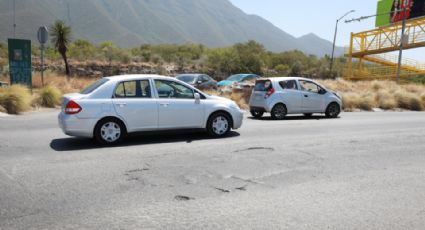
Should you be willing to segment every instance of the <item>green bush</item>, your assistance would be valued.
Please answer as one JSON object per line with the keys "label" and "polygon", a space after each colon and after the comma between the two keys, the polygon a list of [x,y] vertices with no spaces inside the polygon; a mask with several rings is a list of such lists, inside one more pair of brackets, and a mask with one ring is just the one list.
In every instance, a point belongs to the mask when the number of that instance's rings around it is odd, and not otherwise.
{"label": "green bush", "polygon": [[38,99],[41,106],[51,108],[53,108],[61,103],[61,99],[62,95],[60,91],[60,90],[55,87],[51,86],[46,86],[42,88],[41,88],[38,93],[39,95]]}
{"label": "green bush", "polygon": [[32,97],[27,87],[20,85],[14,85],[0,93],[0,106],[4,107],[9,114],[18,114],[22,112],[27,111],[32,107],[30,106]]}

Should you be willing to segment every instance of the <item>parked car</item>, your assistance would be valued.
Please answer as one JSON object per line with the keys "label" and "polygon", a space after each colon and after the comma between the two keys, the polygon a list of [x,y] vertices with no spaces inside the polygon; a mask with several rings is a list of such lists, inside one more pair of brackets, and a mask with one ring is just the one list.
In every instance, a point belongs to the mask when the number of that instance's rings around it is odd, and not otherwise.
{"label": "parked car", "polygon": [[241,89],[244,85],[248,85],[251,81],[252,85],[255,83],[255,80],[260,78],[260,76],[253,74],[236,74],[231,76],[225,80],[218,82],[218,87],[228,87]]}
{"label": "parked car", "polygon": [[177,79],[193,86],[199,89],[217,89],[217,81],[216,81],[209,76],[204,74],[181,74],[175,77],[177,78]]}
{"label": "parked car", "polygon": [[303,114],[308,117],[315,113],[323,113],[330,118],[336,118],[340,114],[342,106],[342,101],[340,96],[336,93],[328,89],[316,82],[310,79],[294,77],[281,77],[279,78],[268,78],[257,80],[251,96],[249,104],[251,113],[254,117],[258,118],[262,117],[265,112],[271,113],[272,119],[284,119],[287,114]]}
{"label": "parked car", "polygon": [[183,82],[173,78],[156,75],[125,75],[127,76],[106,77],[96,82],[79,93],[65,95],[63,100],[62,109],[58,117],[60,126],[64,133],[71,136],[94,138],[102,144],[113,144],[122,140],[127,134],[144,131],[185,129],[204,129],[211,135],[215,137],[223,137],[232,129],[238,129],[242,126],[243,113],[235,102],[224,98],[208,95]]}

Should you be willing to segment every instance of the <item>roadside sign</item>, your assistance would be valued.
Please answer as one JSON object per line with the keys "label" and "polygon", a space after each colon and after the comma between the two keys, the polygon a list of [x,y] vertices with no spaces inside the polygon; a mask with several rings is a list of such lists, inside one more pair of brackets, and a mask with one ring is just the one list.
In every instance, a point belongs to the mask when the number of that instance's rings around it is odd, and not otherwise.
{"label": "roadside sign", "polygon": [[47,42],[48,38],[48,34],[47,27],[45,26],[41,26],[38,31],[37,33],[37,37],[40,44],[40,51],[41,58],[40,56],[41,62],[41,76],[42,86],[44,86],[44,44]]}
{"label": "roadside sign", "polygon": [[37,37],[40,44],[45,44],[47,42],[48,38],[48,34],[47,27],[43,26],[41,27],[40,27],[37,33]]}
{"label": "roadside sign", "polygon": [[21,84],[26,85],[32,89],[32,74],[31,69],[32,71],[31,54],[31,40],[12,39],[8,39],[9,64],[10,74],[10,80],[11,84]]}

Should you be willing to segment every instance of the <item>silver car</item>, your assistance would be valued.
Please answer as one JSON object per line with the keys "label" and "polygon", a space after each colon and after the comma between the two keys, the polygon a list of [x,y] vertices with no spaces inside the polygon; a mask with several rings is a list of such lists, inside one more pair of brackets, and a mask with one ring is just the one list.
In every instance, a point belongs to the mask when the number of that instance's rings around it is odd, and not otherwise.
{"label": "silver car", "polygon": [[64,95],[62,110],[58,117],[60,126],[65,134],[72,136],[94,138],[102,144],[111,144],[119,142],[126,134],[135,132],[177,129],[206,129],[209,134],[215,137],[224,137],[232,128],[237,129],[241,127],[243,118],[243,113],[235,102],[227,99],[208,95],[183,82],[173,78],[155,75],[129,75],[103,78],[79,93]]}
{"label": "silver car", "polygon": [[287,114],[303,114],[306,116],[312,116],[313,113],[323,113],[330,118],[336,118],[340,114],[342,106],[342,101],[340,96],[336,93],[328,89],[316,82],[310,79],[294,77],[281,77],[277,78],[267,78],[257,80],[251,96],[249,104],[251,113],[254,117],[258,118],[262,117],[265,112],[271,113],[272,119],[284,119]]}

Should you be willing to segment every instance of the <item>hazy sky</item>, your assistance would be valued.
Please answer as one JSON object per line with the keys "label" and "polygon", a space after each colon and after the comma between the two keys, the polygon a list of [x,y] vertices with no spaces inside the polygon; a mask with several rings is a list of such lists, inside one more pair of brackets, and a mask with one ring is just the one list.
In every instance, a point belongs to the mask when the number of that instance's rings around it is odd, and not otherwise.
{"label": "hazy sky", "polygon": [[[339,23],[339,29],[337,41],[337,46],[344,46],[349,45],[350,33],[373,29],[375,24],[375,18],[371,18],[360,22],[344,23],[345,19],[356,18],[362,16],[374,15],[376,11],[377,0],[284,0],[230,0],[233,4],[249,14],[256,14],[266,19],[286,32],[297,37],[310,33],[314,33],[319,36],[330,41],[334,40],[333,39],[335,24],[336,20],[350,10],[357,11],[349,15]],[[425,61],[424,49],[421,47],[421,52],[415,51],[409,51],[405,52],[406,56],[415,58],[419,57]]]}

